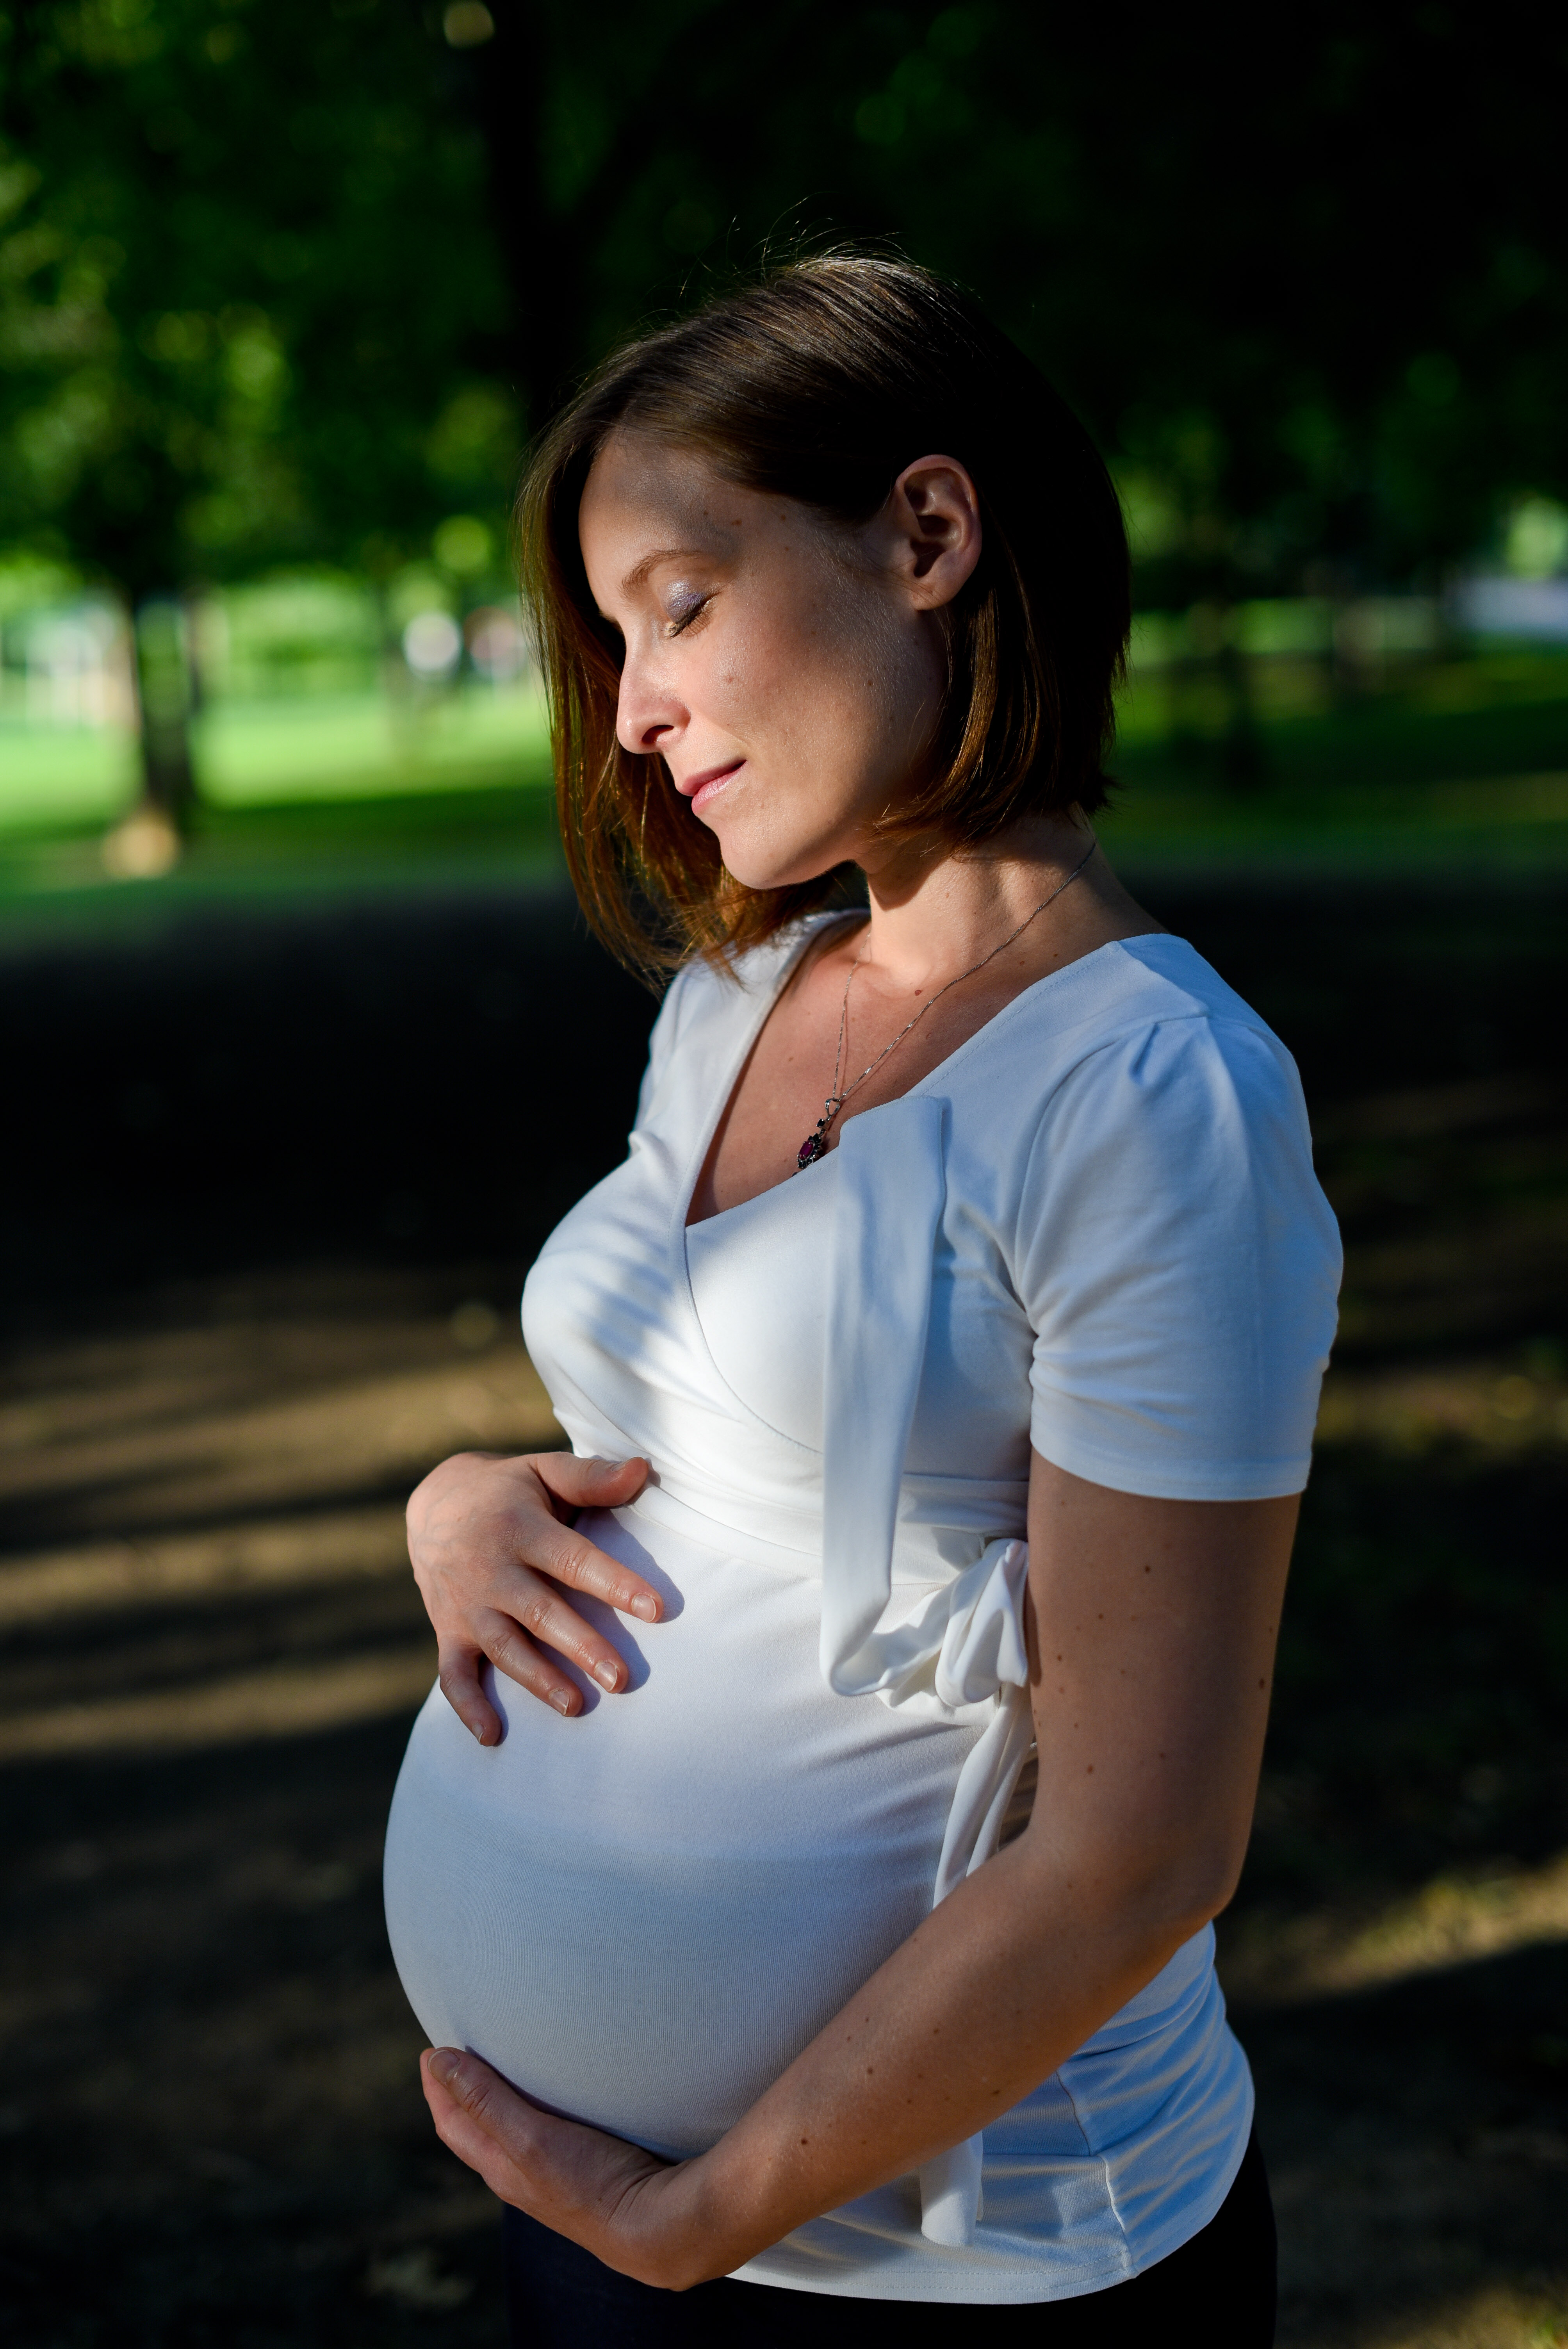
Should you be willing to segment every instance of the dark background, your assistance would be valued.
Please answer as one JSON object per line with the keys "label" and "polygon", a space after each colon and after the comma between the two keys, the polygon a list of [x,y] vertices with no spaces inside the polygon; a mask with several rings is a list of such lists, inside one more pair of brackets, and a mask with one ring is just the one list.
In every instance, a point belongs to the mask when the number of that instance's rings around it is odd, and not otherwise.
{"label": "dark background", "polygon": [[[1257,1835],[1222,1951],[1281,2208],[1285,2341],[1382,2349],[1524,2349],[1568,2340],[1565,1781],[1568,1184],[1563,1030],[1568,662],[1542,646],[1478,647],[1447,616],[1420,660],[1363,657],[1340,620],[1382,596],[1449,614],[1455,580],[1501,562],[1521,502],[1563,498],[1563,39],[1522,10],[1397,6],[1288,24],[1010,6],[583,9],[74,0],[0,22],[0,554],[67,565],[138,613],[294,564],[390,582],[456,508],[499,530],[530,425],[612,338],[801,237],[882,237],[971,283],[1084,411],[1115,465],[1135,529],[1140,611],[1183,629],[1161,730],[1129,728],[1108,843],[1152,911],[1205,951],[1297,1054],[1348,1257],[1345,1315],[1293,1586]],[[492,2214],[428,2130],[378,1909],[380,1825],[429,1653],[397,1535],[399,1502],[424,1466],[459,1444],[552,1440],[514,1329],[521,1273],[560,1210],[620,1154],[654,1002],[593,948],[565,895],[537,782],[236,815],[202,798],[198,761],[180,867],[142,885],[87,879],[90,838],[57,826],[0,853],[0,1015],[6,1100],[0,1797],[5,1829],[0,2308],[26,2346],[500,2340]],[[1313,597],[1334,622],[1300,709],[1233,636],[1231,614]],[[150,624],[139,632],[150,783],[180,771],[201,679],[162,673]]]}

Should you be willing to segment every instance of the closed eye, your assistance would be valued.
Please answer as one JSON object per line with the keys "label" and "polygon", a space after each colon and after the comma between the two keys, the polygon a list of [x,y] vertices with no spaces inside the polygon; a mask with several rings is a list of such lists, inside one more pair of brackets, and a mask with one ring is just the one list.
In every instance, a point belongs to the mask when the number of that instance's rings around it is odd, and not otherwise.
{"label": "closed eye", "polygon": [[666,624],[665,633],[667,638],[677,636],[686,631],[706,611],[712,600],[711,596],[703,595],[696,598]]}

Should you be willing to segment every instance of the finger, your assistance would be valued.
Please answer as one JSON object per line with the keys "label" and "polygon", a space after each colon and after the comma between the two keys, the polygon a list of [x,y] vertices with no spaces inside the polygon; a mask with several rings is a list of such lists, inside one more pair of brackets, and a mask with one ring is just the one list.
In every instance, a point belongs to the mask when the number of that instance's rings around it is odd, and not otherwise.
{"label": "finger", "polygon": [[[526,1564],[647,1623],[661,1620],[664,1601],[656,1588],[637,1573],[600,1548],[569,1525],[557,1524],[535,1533],[531,1528]],[[624,1481],[631,1489],[616,1495],[602,1487],[589,1498],[564,1492],[552,1477],[564,1475],[561,1468],[581,1470],[605,1464],[572,1460],[568,1455],[542,1455],[536,1465],[548,1492],[575,1506],[615,1506],[639,1490],[647,1475],[647,1463],[640,1461],[620,1464],[612,1471],[617,1481]]]}
{"label": "finger", "polygon": [[[440,1681],[443,1691],[482,1744],[498,1744],[504,1734],[504,1723],[484,1695],[480,1673],[487,1660],[531,1695],[568,1718],[582,1711],[583,1692],[547,1655],[542,1652],[511,1618],[492,1610],[484,1610],[473,1627],[481,1644],[477,1651],[468,1644],[441,1651]],[[470,1714],[476,1686],[489,1722],[494,1723],[494,1736],[480,1735]]]}
{"label": "finger", "polygon": [[520,2093],[480,2059],[465,2050],[427,2049],[420,2059],[422,2082],[438,2134],[501,2199],[524,2209],[626,2272],[662,2283],[667,2280],[657,2269],[646,2273],[645,2230],[628,2226],[628,2217],[650,2187],[667,2182],[673,2166],[621,2138],[550,2113]]}
{"label": "finger", "polygon": [[650,1462],[636,1454],[621,1462],[562,1452],[552,1452],[531,1455],[531,1465],[549,1491],[573,1507],[618,1506],[642,1489],[649,1473]]}
{"label": "finger", "polygon": [[458,2115],[468,2127],[461,2133],[466,2143],[474,2144],[470,2130],[484,2137],[542,2195],[548,2190],[573,2196],[603,2182],[603,2172],[620,2173],[630,2163],[637,2168],[667,2167],[653,2156],[588,2125],[570,2121],[536,2105],[472,2052],[448,2047],[424,2051],[420,2067],[433,2116],[458,2131]]}
{"label": "finger", "polygon": [[494,2137],[461,2104],[431,2069],[429,2050],[421,2058],[422,2084],[436,2131],[441,2141],[502,2199],[526,2209],[535,2200],[527,2180]]}
{"label": "finger", "polygon": [[[540,1654],[541,1646],[568,1659],[608,1692],[617,1693],[629,1683],[630,1672],[620,1652],[566,1603],[552,1581],[526,1568],[519,1568],[516,1587],[508,1592],[505,1611],[490,1610],[473,1626],[496,1667],[529,1687],[536,1684],[528,1675],[552,1671]],[[576,1693],[573,1684],[554,1674],[561,1686]]]}
{"label": "finger", "polygon": [[[564,1454],[538,1454],[533,1464],[549,1495],[573,1508],[619,1506],[635,1497],[647,1480],[651,1464],[638,1455],[621,1463],[581,1458]],[[663,1604],[658,1591],[637,1573],[580,1537],[562,1553],[571,1563],[562,1578],[620,1609],[650,1622],[659,1620]]]}
{"label": "finger", "polygon": [[575,2141],[599,2136],[544,2112],[513,2088],[483,2060],[462,2049],[427,2049],[419,2060],[426,2094],[438,2133],[476,2168],[475,2156],[499,2158],[542,2195],[551,2168],[580,2148]]}
{"label": "finger", "polygon": [[500,1719],[485,1696],[480,1676],[484,1651],[473,1647],[444,1649],[439,1653],[438,1682],[449,1704],[481,1745],[499,1744],[502,1732]]}

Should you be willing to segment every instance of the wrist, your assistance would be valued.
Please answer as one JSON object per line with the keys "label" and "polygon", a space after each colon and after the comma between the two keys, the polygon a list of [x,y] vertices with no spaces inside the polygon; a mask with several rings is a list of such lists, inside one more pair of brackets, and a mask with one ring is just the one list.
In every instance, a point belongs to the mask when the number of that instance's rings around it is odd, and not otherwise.
{"label": "wrist", "polygon": [[726,2174],[720,2147],[680,2164],[664,2175],[657,2227],[665,2243],[665,2288],[680,2291],[728,2274],[767,2244],[750,2239]]}

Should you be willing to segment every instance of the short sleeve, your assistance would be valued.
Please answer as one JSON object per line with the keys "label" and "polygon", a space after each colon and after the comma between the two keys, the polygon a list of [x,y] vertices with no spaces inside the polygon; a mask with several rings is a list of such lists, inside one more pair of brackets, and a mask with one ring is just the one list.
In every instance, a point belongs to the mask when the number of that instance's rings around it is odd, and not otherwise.
{"label": "short sleeve", "polygon": [[1051,1094],[1031,1152],[1020,1204],[1016,1279],[1034,1337],[1030,1440],[1043,1456],[1075,1475],[1130,1494],[1201,1500],[1265,1498],[1301,1491],[1307,1478],[1319,1388],[1335,1329],[1341,1257],[1336,1221],[1313,1173],[1307,1116],[1293,1061],[1268,1032],[1226,1019],[1187,1017],[1157,1021],[1088,1055]]}

